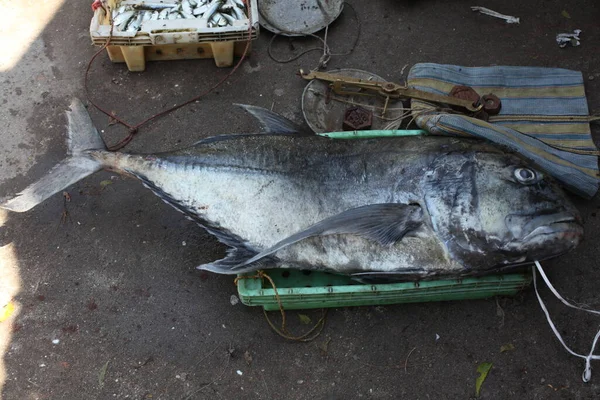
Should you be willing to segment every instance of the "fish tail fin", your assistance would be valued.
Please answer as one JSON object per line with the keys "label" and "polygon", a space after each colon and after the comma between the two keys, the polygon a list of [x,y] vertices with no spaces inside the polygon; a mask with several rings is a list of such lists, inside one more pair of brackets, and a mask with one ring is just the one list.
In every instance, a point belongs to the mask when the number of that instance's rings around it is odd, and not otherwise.
{"label": "fish tail fin", "polygon": [[93,124],[87,111],[79,99],[74,99],[70,106],[71,111],[67,111],[68,125],[68,152],[67,157],[53,168],[43,177],[38,181],[29,186],[13,198],[0,204],[1,208],[17,212],[25,212],[42,202],[54,194],[62,190],[102,168],[102,163],[88,155],[88,150],[105,150],[106,146]]}

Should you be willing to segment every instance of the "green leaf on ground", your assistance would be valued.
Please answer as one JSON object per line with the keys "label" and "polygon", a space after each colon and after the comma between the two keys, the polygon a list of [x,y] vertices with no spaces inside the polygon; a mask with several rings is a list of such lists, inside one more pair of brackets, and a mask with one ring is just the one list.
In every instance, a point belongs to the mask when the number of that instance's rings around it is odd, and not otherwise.
{"label": "green leaf on ground", "polygon": [[249,351],[245,351],[244,356],[245,362],[246,360],[247,365],[251,365],[253,358],[250,352]]}
{"label": "green leaf on ground", "polygon": [[299,318],[301,323],[307,325],[311,323],[311,320],[309,316],[302,314],[298,314]]}
{"label": "green leaf on ground", "polygon": [[107,186],[112,184],[113,182],[110,180],[104,180],[100,182],[100,186],[103,188],[105,188]]}
{"label": "green leaf on ground", "polygon": [[492,363],[481,363],[477,368],[477,372],[481,374],[480,375],[476,380],[476,397],[479,397],[481,387],[493,365]]}
{"label": "green leaf on ground", "polygon": [[565,10],[564,9],[561,13],[562,16],[568,19],[571,19],[571,17],[569,13]]}
{"label": "green leaf on ground", "polygon": [[103,386],[104,381],[108,366],[109,362],[110,361],[107,361],[100,370],[98,377],[98,381],[100,386]]}
{"label": "green leaf on ground", "polygon": [[329,343],[331,342],[331,337],[327,337],[325,341],[318,346],[321,351],[322,355],[327,355]]}
{"label": "green leaf on ground", "polygon": [[507,343],[509,344],[502,345],[500,349],[500,352],[503,353],[509,351],[511,351],[515,349],[515,346],[511,343]]}

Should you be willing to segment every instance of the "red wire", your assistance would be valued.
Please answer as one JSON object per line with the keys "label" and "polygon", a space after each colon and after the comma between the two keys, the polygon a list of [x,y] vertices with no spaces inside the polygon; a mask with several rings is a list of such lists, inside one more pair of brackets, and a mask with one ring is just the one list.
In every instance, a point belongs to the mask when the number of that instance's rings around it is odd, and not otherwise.
{"label": "red wire", "polygon": [[105,48],[109,46],[112,38],[113,27],[112,23],[109,37],[107,41],[100,50],[93,55],[88,64],[86,69],[84,83],[85,92],[88,100],[95,108],[129,129],[129,135],[114,145],[108,147],[108,151],[116,151],[124,147],[129,144],[141,126],[159,117],[167,114],[191,103],[196,101],[209,94],[220,86],[235,73],[246,57],[251,43],[252,26],[251,19],[251,8],[249,2],[247,3],[249,20],[248,39],[242,56],[232,70],[223,78],[214,85],[204,92],[180,104],[153,115],[145,119],[136,125],[132,125],[114,115],[101,107],[93,101],[89,93],[88,86],[88,81],[89,71],[95,59]]}

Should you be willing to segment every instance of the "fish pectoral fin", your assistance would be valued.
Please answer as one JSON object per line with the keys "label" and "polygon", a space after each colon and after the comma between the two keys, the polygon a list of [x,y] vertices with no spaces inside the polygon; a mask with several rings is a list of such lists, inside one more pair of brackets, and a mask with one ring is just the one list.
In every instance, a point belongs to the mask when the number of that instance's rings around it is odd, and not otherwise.
{"label": "fish pectoral fin", "polygon": [[278,114],[261,107],[241,104],[236,103],[236,105],[242,108],[257,119],[265,133],[272,134],[300,134],[315,135],[311,132],[309,132],[295,123]]}
{"label": "fish pectoral fin", "polygon": [[419,205],[409,204],[383,203],[364,206],[348,210],[334,216],[325,219],[277,243],[273,246],[257,254],[246,261],[241,265],[247,265],[253,263],[278,251],[285,247],[298,242],[309,237],[340,234],[354,234],[374,241],[384,246],[391,245],[402,239],[407,233],[416,229],[422,224],[423,212]]}

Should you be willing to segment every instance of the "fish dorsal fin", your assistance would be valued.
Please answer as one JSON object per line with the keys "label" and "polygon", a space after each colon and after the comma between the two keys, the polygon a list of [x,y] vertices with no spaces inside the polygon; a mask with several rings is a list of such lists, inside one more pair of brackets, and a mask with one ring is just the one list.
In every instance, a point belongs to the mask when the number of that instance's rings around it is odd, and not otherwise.
{"label": "fish dorsal fin", "polygon": [[241,104],[234,104],[242,108],[258,120],[264,132],[268,134],[307,134],[306,130],[293,122],[276,113],[261,107]]}
{"label": "fish dorsal fin", "polygon": [[273,254],[283,248],[310,237],[317,236],[340,234],[355,234],[377,242],[384,246],[389,246],[400,240],[409,232],[417,228],[422,224],[423,212],[419,205],[409,204],[382,203],[364,206],[348,210],[334,216],[325,219],[304,230],[292,235],[249,259],[239,266],[241,268]]}

